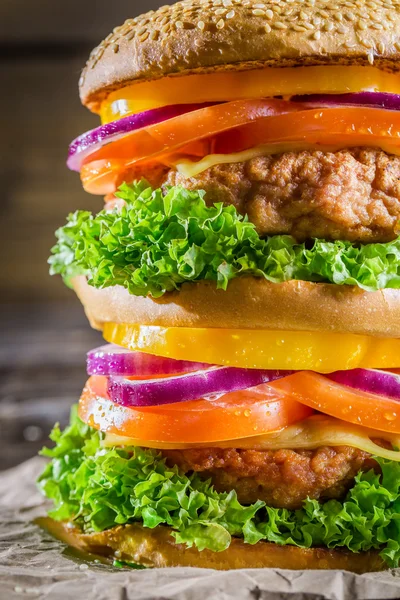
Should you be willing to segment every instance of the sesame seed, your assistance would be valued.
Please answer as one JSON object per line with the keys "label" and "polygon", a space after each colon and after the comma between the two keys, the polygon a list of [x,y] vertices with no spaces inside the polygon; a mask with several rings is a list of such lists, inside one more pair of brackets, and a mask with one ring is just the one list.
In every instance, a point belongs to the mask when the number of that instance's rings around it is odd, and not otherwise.
{"label": "sesame seed", "polygon": [[316,31],[313,35],[313,38],[316,40],[320,40],[321,36],[321,32],[320,31]]}
{"label": "sesame seed", "polygon": [[128,35],[126,37],[127,41],[132,41],[133,38],[134,40],[135,35],[135,31],[133,31]]}
{"label": "sesame seed", "polygon": [[163,26],[161,31],[166,34],[170,32],[171,31],[171,27],[170,23],[167,23],[167,24]]}
{"label": "sesame seed", "polygon": [[323,18],[329,18],[329,14],[328,12],[324,10],[320,10],[319,13]]}
{"label": "sesame seed", "polygon": [[113,46],[113,51],[114,53],[118,53],[119,51],[119,45],[115,43]]}
{"label": "sesame seed", "polygon": [[200,21],[197,23],[197,27],[202,31],[205,29],[205,25],[204,21]]}
{"label": "sesame seed", "polygon": [[356,45],[357,44],[353,44],[350,42],[345,42],[344,45],[346,48],[350,49],[355,47]]}
{"label": "sesame seed", "polygon": [[377,30],[381,30],[383,29],[383,25],[380,23],[373,23],[372,22],[371,27]]}
{"label": "sesame seed", "polygon": [[175,25],[177,29],[183,29],[184,26],[182,21],[176,21]]}
{"label": "sesame seed", "polygon": [[273,11],[269,9],[267,11],[266,9],[265,15],[267,19],[272,19],[274,15]]}
{"label": "sesame seed", "polygon": [[142,36],[139,36],[140,43],[141,42],[143,42],[147,40],[150,34],[147,30]]}
{"label": "sesame seed", "polygon": [[333,15],[336,20],[340,22],[341,20],[342,22],[343,16],[340,12],[335,12],[337,13],[333,13],[335,14]]}
{"label": "sesame seed", "polygon": [[151,34],[151,39],[152,41],[156,41],[158,39],[159,35],[159,31],[157,30],[153,30]]}
{"label": "sesame seed", "polygon": [[139,29],[137,33],[139,37],[144,34],[147,30],[146,27],[141,27],[143,28]]}
{"label": "sesame seed", "polygon": [[169,21],[168,17],[164,16],[160,22],[161,27],[162,26],[168,23]]}
{"label": "sesame seed", "polygon": [[304,27],[309,30],[313,30],[314,29],[314,25],[313,24],[308,22],[304,22]]}
{"label": "sesame seed", "polygon": [[226,15],[226,19],[228,20],[234,18],[235,14],[236,14],[234,10],[229,11]]}
{"label": "sesame seed", "polygon": [[265,24],[264,28],[266,32],[266,33],[270,33],[271,31],[271,27],[268,23],[266,24]]}
{"label": "sesame seed", "polygon": [[304,27],[305,26],[295,24],[294,26],[293,24],[293,30],[297,31],[298,32],[304,32],[308,30]]}
{"label": "sesame seed", "polygon": [[334,24],[330,21],[328,21],[325,25],[324,29],[329,32],[331,32],[334,28]]}
{"label": "sesame seed", "polygon": [[363,39],[359,41],[361,42],[360,43],[366,48],[370,48],[372,47],[372,43],[369,40]]}
{"label": "sesame seed", "polygon": [[226,13],[226,9],[224,8],[218,8],[215,12],[216,15],[222,15]]}
{"label": "sesame seed", "polygon": [[256,9],[265,9],[266,7],[267,6],[263,3],[257,3],[259,4],[255,4],[254,7]]}
{"label": "sesame seed", "polygon": [[368,55],[368,61],[372,66],[374,63],[374,56],[373,52],[369,52]]}
{"label": "sesame seed", "polygon": [[384,54],[385,52],[385,44],[384,46],[383,42],[379,42],[377,46],[377,48],[380,53],[380,54]]}
{"label": "sesame seed", "polygon": [[395,42],[394,45],[397,50],[400,51],[400,42]]}
{"label": "sesame seed", "polygon": [[366,23],[364,22],[366,21],[359,20],[357,24],[359,29],[361,30],[365,30],[367,27]]}
{"label": "sesame seed", "polygon": [[287,29],[287,25],[282,22],[279,22],[279,21],[273,24],[276,29],[283,30]]}
{"label": "sesame seed", "polygon": [[256,16],[265,16],[265,11],[261,9],[254,9],[252,12],[253,15]]}
{"label": "sesame seed", "polygon": [[300,11],[300,15],[301,19],[307,20],[308,18],[308,14],[303,11]]}
{"label": "sesame seed", "polygon": [[216,25],[217,29],[223,29],[225,25],[225,21],[222,19],[220,19],[217,23]]}

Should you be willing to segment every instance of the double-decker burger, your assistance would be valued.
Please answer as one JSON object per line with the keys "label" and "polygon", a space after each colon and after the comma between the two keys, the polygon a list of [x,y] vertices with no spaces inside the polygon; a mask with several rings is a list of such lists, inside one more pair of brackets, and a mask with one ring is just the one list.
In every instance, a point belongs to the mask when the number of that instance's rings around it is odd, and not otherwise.
{"label": "double-decker burger", "polygon": [[362,572],[398,566],[400,558],[400,369],[400,189],[400,1],[394,0],[186,0],[127,21],[94,50],[79,82],[82,102],[101,117],[102,125],[71,143],[68,165],[80,173],[86,191],[105,196],[106,206],[97,215],[78,210],[59,231],[50,264],[76,291],[93,326],[101,330],[108,345],[88,353],[88,381],[67,430],[53,430],[54,448],[44,453],[52,458],[39,480],[43,493],[55,502],[51,517],[72,545],[143,566],[188,565],[221,569],[248,567],[341,568]]}

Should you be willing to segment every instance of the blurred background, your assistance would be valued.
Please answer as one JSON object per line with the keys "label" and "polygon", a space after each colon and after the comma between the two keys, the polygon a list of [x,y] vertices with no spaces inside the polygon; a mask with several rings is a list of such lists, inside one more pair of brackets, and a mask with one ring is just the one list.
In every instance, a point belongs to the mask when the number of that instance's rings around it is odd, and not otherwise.
{"label": "blurred background", "polygon": [[99,210],[103,199],[83,193],[78,175],[67,170],[65,163],[69,143],[78,135],[99,124],[98,118],[80,105],[77,86],[80,72],[90,52],[113,28],[129,18],[166,3],[158,0],[73,0],[64,3],[50,0],[0,0],[0,110],[1,138],[0,180],[2,192],[0,213],[0,469],[8,468],[34,455],[46,441],[50,429],[55,421],[67,422],[70,405],[76,401],[85,381],[85,352],[102,343],[100,334],[90,329],[79,303],[72,292],[65,287],[60,278],[49,278],[47,259],[54,240],[54,230],[64,223],[67,214],[77,209]]}

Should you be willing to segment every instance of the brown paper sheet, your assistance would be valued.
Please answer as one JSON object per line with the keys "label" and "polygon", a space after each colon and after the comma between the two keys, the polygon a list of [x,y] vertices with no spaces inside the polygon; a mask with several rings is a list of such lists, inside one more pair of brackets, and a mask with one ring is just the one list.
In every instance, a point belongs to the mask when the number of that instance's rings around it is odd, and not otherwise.
{"label": "brown paper sheet", "polygon": [[331,571],[305,571],[299,572],[267,569],[220,572],[209,570],[184,568],[152,570],[139,570],[117,569],[105,564],[91,562],[77,556],[33,523],[34,519],[45,514],[45,505],[35,486],[36,477],[43,467],[43,459],[36,458],[14,469],[0,474],[0,600],[28,599],[53,600],[280,600],[358,600],[376,600],[400,598],[400,570],[360,576],[345,572]]}

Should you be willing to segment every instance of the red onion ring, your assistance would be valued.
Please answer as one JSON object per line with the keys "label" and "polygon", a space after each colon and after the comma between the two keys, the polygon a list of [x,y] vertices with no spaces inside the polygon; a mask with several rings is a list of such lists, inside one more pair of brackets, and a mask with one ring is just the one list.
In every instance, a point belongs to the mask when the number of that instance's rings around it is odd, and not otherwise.
{"label": "red onion ring", "polygon": [[365,106],[383,108],[391,110],[400,110],[400,95],[381,92],[370,92],[366,91],[364,92],[341,94],[324,94],[296,95],[290,98],[291,101],[305,103],[315,107],[327,106],[329,107],[350,105]]}
{"label": "red onion ring", "polygon": [[400,375],[389,371],[369,369],[355,369],[348,371],[339,371],[326,376],[337,383],[362,391],[370,393],[400,401]]}
{"label": "red onion ring", "polygon": [[150,110],[137,114],[128,116],[116,121],[105,124],[87,132],[78,137],[70,144],[67,162],[68,169],[79,172],[86,157],[96,151],[105,144],[117,140],[130,132],[162,122],[187,113],[214,105],[219,103],[215,103],[190,104],[174,105]]}
{"label": "red onion ring", "polygon": [[159,375],[170,375],[179,374],[208,369],[210,365],[203,363],[198,363],[187,361],[181,361],[139,352],[130,351],[116,345],[108,344],[92,350],[87,355],[87,375],[119,376],[139,376],[144,378]]}
{"label": "red onion ring", "polygon": [[[108,392],[112,401],[118,404],[129,407],[147,407],[195,400],[209,396],[221,395],[231,392],[251,388],[290,375],[294,371],[273,371],[249,369],[242,369],[230,367],[212,367],[205,370],[173,377],[159,379],[130,381],[121,377],[108,377]],[[210,397],[210,401],[214,398]]]}

